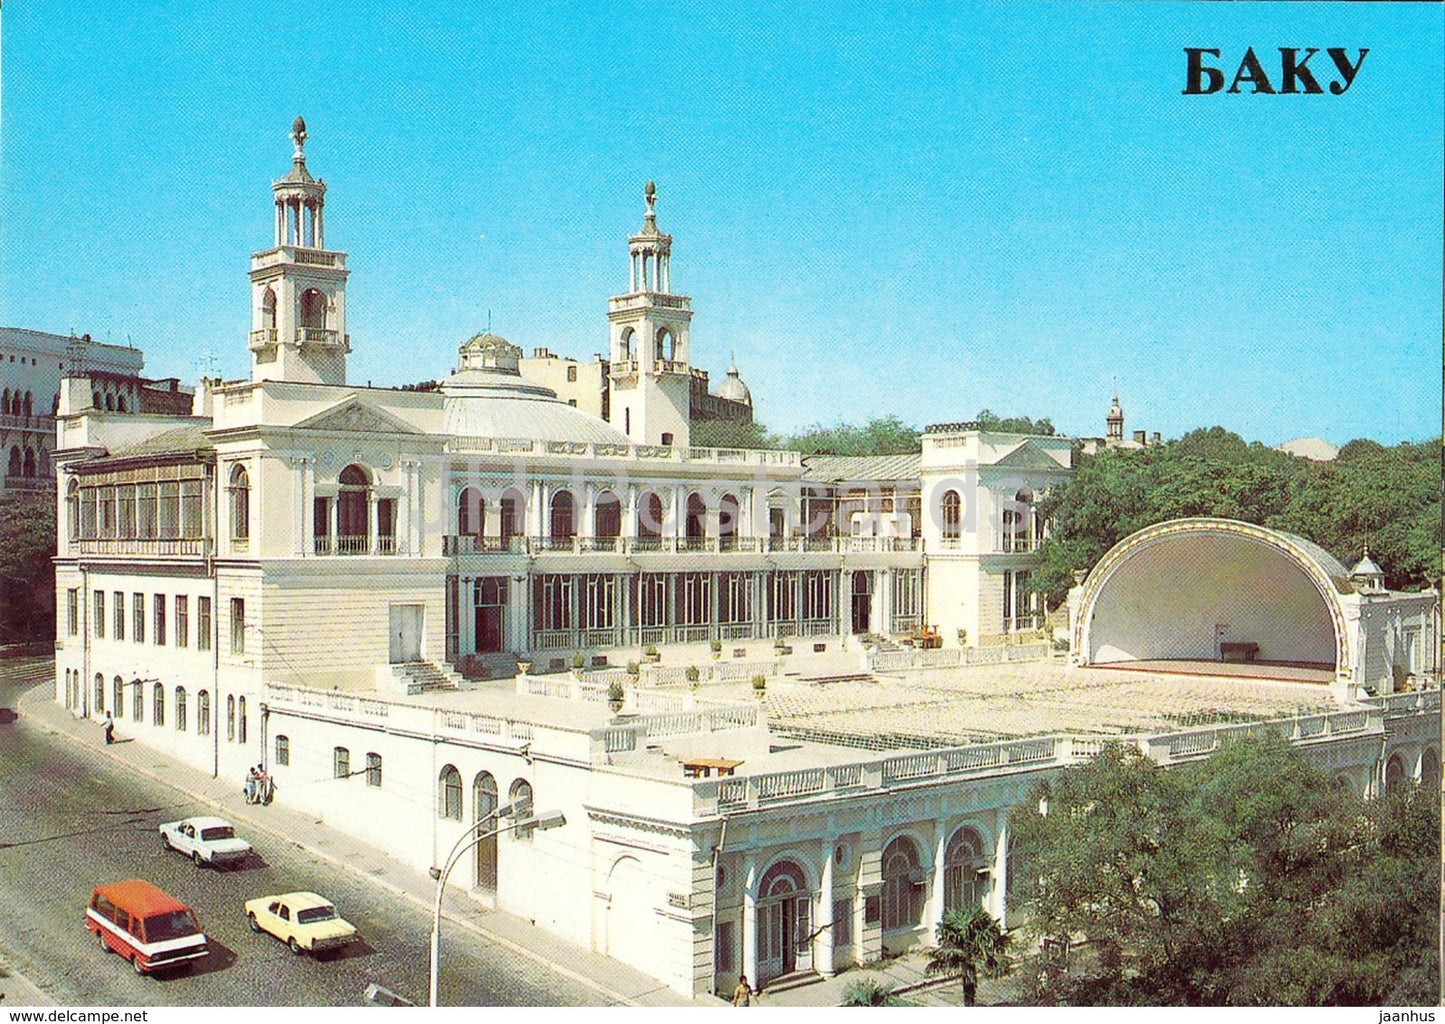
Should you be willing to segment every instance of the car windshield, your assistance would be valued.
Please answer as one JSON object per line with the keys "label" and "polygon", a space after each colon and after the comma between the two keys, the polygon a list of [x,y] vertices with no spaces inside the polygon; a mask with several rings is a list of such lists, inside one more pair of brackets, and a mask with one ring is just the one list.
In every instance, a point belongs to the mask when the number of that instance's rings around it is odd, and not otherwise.
{"label": "car windshield", "polygon": [[215,827],[206,828],[201,831],[201,839],[205,841],[210,841],[228,839],[234,838],[234,831],[232,827],[228,826],[217,826]]}
{"label": "car windshield", "polygon": [[187,909],[158,914],[145,919],[144,926],[145,939],[149,943],[162,942],[199,934],[200,930],[198,923],[191,910]]}
{"label": "car windshield", "polygon": [[296,920],[298,924],[307,924],[327,921],[336,919],[335,907],[327,906],[311,908],[302,909],[297,912]]}

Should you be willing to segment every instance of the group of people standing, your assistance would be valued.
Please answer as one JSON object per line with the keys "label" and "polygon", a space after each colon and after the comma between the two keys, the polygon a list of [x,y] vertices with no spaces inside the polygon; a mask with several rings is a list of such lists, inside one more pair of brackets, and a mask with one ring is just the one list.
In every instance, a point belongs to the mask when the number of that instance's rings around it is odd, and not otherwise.
{"label": "group of people standing", "polygon": [[243,790],[248,804],[270,804],[274,793],[274,783],[262,764],[258,764],[248,770],[247,779]]}

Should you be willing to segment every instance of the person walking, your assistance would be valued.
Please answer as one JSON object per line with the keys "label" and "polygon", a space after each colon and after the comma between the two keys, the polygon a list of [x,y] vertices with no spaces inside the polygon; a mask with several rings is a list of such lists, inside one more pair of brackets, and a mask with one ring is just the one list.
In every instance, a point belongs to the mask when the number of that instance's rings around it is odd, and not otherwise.
{"label": "person walking", "polygon": [[253,804],[257,803],[257,788],[258,776],[256,767],[250,767],[248,771],[245,783],[243,789],[244,796],[247,804]]}
{"label": "person walking", "polygon": [[114,741],[114,722],[111,712],[107,710],[103,727],[105,743],[110,746]]}
{"label": "person walking", "polygon": [[745,975],[740,975],[738,983],[733,992],[731,1001],[733,1006],[753,1006],[753,992]]}

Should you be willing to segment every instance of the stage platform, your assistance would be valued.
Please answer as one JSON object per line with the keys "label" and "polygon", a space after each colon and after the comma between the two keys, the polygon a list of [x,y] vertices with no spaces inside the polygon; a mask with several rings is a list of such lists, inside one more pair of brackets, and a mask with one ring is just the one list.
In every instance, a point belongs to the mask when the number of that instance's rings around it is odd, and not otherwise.
{"label": "stage platform", "polygon": [[1326,685],[1334,681],[1334,666],[1322,663],[1261,661],[1225,662],[1213,660],[1158,659],[1114,662],[1092,666],[1090,668],[1210,677],[1222,677],[1239,680],[1251,679],[1322,684]]}

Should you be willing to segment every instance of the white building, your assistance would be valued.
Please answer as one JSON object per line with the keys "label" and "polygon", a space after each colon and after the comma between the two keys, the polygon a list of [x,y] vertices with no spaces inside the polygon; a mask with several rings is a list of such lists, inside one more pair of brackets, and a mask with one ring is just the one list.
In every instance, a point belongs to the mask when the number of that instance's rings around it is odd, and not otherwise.
{"label": "white building", "polygon": [[[1163,764],[1205,755],[1229,729],[1187,730],[1131,705],[1132,673],[1050,663],[1040,634],[1027,583],[1046,529],[1033,501],[1069,471],[1069,439],[986,433],[967,423],[929,428],[919,455],[863,460],[688,446],[688,298],[670,291],[670,237],[657,232],[651,187],[644,230],[629,240],[629,292],[609,301],[611,424],[519,375],[520,349],[489,332],[469,339],[437,392],[346,385],[345,254],[323,248],[324,186],[306,171],[300,118],[291,173],[275,184],[276,244],[253,256],[252,379],[202,382],[189,418],[101,410],[87,381],[66,381],[58,412],[57,701],[92,719],[109,712],[141,741],[238,779],[258,760],[271,765],[278,796],[422,868],[437,863],[461,835],[506,802],[562,808],[567,827],[483,842],[457,883],[481,899],[648,971],[683,993],[730,988],[740,970],[763,982],[794,971],[828,972],[927,940],[944,909],[977,901],[1007,918],[1007,814],[1034,781],[1125,732]],[[1439,777],[1438,693],[1417,691],[1439,677],[1433,661],[1394,679],[1400,641],[1379,662],[1360,657],[1392,614],[1431,655],[1437,648],[1432,601],[1386,595],[1330,635],[1373,704],[1313,668],[1315,687],[1285,687],[1246,664],[1221,682],[1195,664],[1192,690],[1259,709],[1362,793],[1405,777]],[[1120,647],[1129,616],[1099,635],[1130,658],[1209,658],[1156,637],[1143,653]],[[1138,583],[1083,586],[1099,622],[1142,592]],[[893,640],[941,636],[944,649],[901,650]],[[1032,697],[998,672],[1038,673]],[[1301,597],[1286,613],[1312,623],[1317,610]],[[613,683],[625,691],[624,717],[607,707]],[[1076,639],[1081,665],[1105,649]],[[1179,615],[1214,614],[1202,600]],[[1088,694],[1068,716],[1069,692]],[[761,703],[748,680],[768,681]],[[517,674],[518,658],[545,671]]]}

